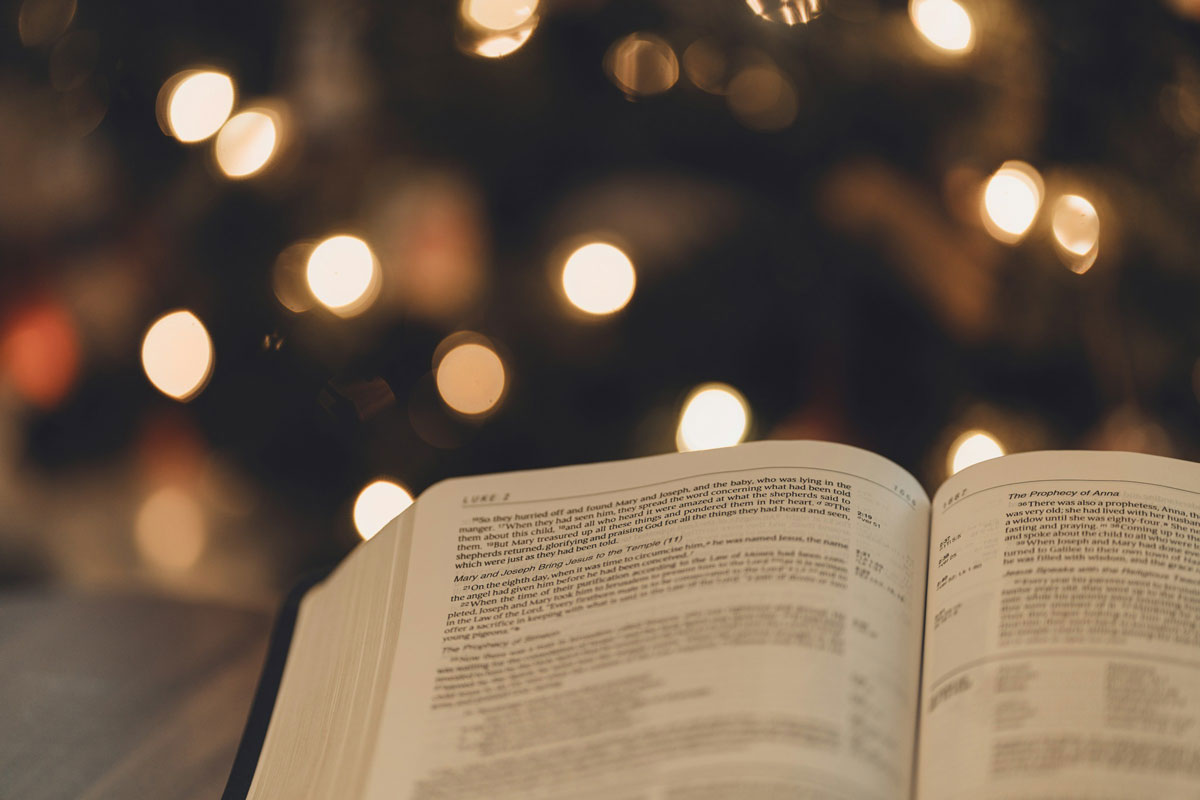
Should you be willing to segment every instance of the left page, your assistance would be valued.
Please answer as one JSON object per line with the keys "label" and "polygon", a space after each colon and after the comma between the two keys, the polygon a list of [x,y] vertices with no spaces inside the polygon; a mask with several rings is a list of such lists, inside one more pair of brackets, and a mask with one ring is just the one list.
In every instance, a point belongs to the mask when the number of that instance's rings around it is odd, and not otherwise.
{"label": "left page", "polygon": [[917,482],[898,466],[863,450],[825,443],[767,442],[728,449],[443,482],[418,499],[400,637],[364,796],[372,800],[403,798],[662,798],[696,800],[731,797],[908,798],[912,766],[928,532],[928,501]]}

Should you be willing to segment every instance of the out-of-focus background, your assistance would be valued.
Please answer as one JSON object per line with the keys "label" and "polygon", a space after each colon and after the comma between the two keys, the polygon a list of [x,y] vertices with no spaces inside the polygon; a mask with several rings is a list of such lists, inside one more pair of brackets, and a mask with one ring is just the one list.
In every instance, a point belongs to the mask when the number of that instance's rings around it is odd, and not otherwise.
{"label": "out-of-focus background", "polygon": [[1100,9],[1085,0],[472,0],[207,2],[24,0],[0,6],[0,587],[39,582],[86,589],[141,587],[269,607],[302,571],[337,560],[426,486],[448,476],[628,457],[766,438],[818,438],[854,443],[898,461],[933,490],[954,468],[1005,451],[1102,447],[1197,458],[1200,441],[1200,268],[1200,2],[1152,0]]}

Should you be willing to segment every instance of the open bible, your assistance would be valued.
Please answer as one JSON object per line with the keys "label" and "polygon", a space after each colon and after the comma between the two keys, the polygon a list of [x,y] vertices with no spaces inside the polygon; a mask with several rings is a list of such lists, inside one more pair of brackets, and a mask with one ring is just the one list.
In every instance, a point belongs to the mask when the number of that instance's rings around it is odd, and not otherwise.
{"label": "open bible", "polygon": [[820,798],[1155,798],[1200,796],[1200,464],[1125,453],[1047,452],[1007,456],[974,466],[946,480],[931,503],[914,477],[882,457],[852,447],[816,442],[765,442],[726,449],[444,481],[425,492],[414,505],[299,598],[298,612],[283,623],[225,798],[400,798],[619,798],[661,800]]}

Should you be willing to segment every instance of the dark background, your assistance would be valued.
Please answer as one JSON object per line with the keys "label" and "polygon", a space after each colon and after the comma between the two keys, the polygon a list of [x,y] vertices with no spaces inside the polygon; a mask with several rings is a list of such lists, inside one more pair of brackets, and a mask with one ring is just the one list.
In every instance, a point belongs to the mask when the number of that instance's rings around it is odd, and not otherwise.
{"label": "dark background", "polygon": [[[1200,175],[1200,5],[1182,0],[1120,4],[962,0],[974,23],[975,48],[961,57],[940,53],[917,34],[903,1],[828,0],[808,25],[760,18],[741,0],[543,0],[529,42],[505,58],[478,58],[458,7],[448,2],[79,2],[67,25],[43,41],[23,41],[18,19],[62,0],[0,4],[0,583],[51,581],[77,587],[153,586],[268,606],[305,569],[339,559],[358,541],[349,512],[360,488],[383,475],[417,492],[443,477],[671,452],[681,405],[693,386],[717,380],[738,388],[752,411],[749,438],[819,438],[854,443],[896,460],[933,491],[945,477],[951,442],[968,429],[988,430],[1007,450],[1106,447],[1196,459]],[[238,108],[265,97],[287,109],[286,139],[268,169],[246,181],[228,181],[213,164],[211,141],[188,146],[163,133],[155,113],[160,88],[178,71],[199,65],[226,71],[238,85]],[[359,317],[287,310],[272,291],[276,259],[290,245],[348,229],[372,243],[384,274],[381,298]],[[141,338],[153,319],[174,308],[189,308],[207,325],[217,356],[209,384],[184,404],[155,391],[140,365]],[[510,382],[500,406],[480,420],[457,415],[438,400],[431,372],[438,342],[463,329],[486,335],[503,357]],[[613,316],[587,320],[567,307],[555,284],[565,251],[588,238],[619,243],[638,269],[632,302]],[[188,568],[169,569],[145,557],[132,534],[140,507],[164,485],[191,496],[203,520],[204,549]],[[1019,244],[1000,243],[982,228],[978,191],[988,176],[1010,158],[1036,166],[1047,190],[1039,218]],[[1085,195],[1097,209],[1102,230],[1094,266],[1078,275],[1055,247],[1048,216],[1063,192]],[[659,37],[682,65],[670,89],[647,94],[614,78],[614,43],[635,32]],[[747,114],[732,88],[746,69],[767,70],[792,93],[794,117]],[[686,53],[698,41],[725,66],[703,90]]]}

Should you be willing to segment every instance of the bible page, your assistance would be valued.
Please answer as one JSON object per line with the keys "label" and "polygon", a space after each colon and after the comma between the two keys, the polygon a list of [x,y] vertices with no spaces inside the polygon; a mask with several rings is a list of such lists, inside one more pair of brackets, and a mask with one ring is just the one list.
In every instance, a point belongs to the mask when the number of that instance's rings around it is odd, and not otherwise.
{"label": "bible page", "polygon": [[919,746],[919,800],[947,798],[1080,798],[1118,800],[1200,797],[1200,465],[1158,457],[1119,453],[1048,452],[1008,456],[971,467],[948,480],[934,497]]}
{"label": "bible page", "polygon": [[822,443],[766,442],[727,449],[442,482],[419,498],[400,638],[368,784],[367,798],[568,798],[711,800],[718,798],[909,798],[911,785],[929,504],[917,481],[892,463],[859,449]]}

